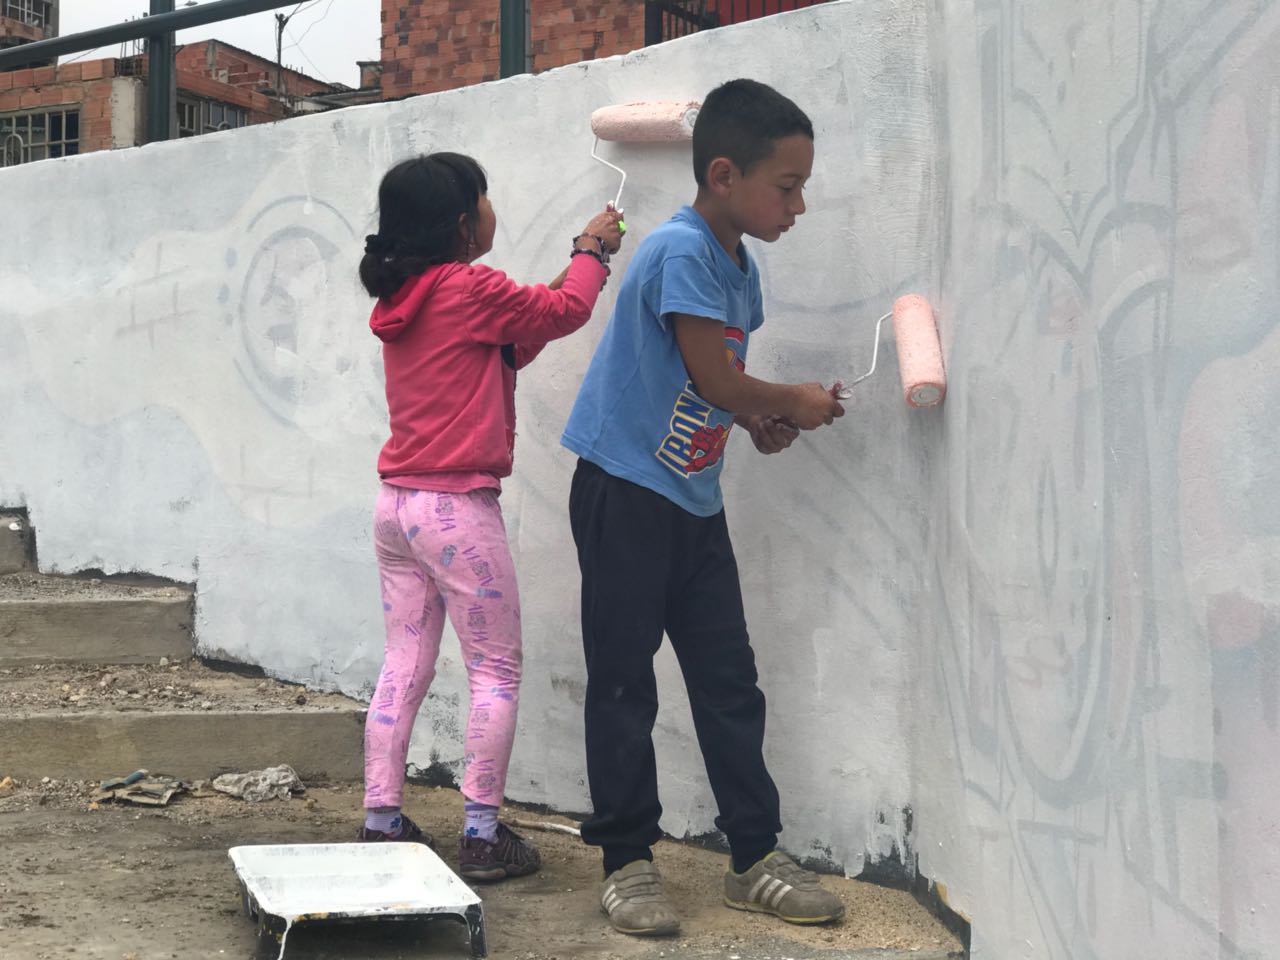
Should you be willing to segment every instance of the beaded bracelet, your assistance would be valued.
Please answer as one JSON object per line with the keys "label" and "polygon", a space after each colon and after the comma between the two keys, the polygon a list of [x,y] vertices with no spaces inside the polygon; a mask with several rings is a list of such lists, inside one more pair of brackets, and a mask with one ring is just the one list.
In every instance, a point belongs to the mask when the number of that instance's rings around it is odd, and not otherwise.
{"label": "beaded bracelet", "polygon": [[575,247],[570,254],[571,258],[581,255],[589,256],[595,259],[607,268],[607,263],[604,255],[596,251],[587,249],[581,249]]}
{"label": "beaded bracelet", "polygon": [[[584,233],[573,238],[571,242],[573,246],[571,257],[579,253],[584,253],[596,257],[604,266],[609,263],[610,257],[602,237]],[[599,247],[599,252],[579,249],[576,245],[583,237],[595,241]]]}

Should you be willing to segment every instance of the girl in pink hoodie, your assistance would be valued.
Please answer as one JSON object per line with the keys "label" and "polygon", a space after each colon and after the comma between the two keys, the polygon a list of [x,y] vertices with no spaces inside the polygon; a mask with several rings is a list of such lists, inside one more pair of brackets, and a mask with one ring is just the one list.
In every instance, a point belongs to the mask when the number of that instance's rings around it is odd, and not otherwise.
{"label": "girl in pink hoodie", "polygon": [[515,426],[514,391],[517,370],[530,362],[548,341],[569,335],[587,322],[608,274],[607,257],[620,246],[619,214],[609,209],[593,218],[573,241],[568,268],[549,285],[521,286],[497,270],[473,262],[492,248],[496,222],[484,172],[472,158],[452,153],[437,153],[404,161],[386,173],[379,190],[379,231],[368,238],[359,276],[370,295],[378,298],[369,325],[382,344],[391,433],[379,456],[380,489],[374,529],[386,630],[385,660],[367,716],[365,740],[366,819],[359,840],[433,842],[400,810],[408,744],[415,718],[432,680],[446,615],[459,638],[469,678],[470,706],[465,735],[464,824],[460,845],[460,873],[474,880],[495,880],[535,872],[541,864],[537,849],[497,820],[515,731],[522,655],[517,583],[498,501],[501,478],[511,474]]}

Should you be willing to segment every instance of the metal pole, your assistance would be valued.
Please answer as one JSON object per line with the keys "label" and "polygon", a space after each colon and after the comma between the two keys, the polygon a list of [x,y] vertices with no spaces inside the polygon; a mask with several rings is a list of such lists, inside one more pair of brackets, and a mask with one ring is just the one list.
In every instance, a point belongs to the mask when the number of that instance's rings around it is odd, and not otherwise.
{"label": "metal pole", "polygon": [[[147,143],[171,139],[175,136],[177,106],[175,53],[176,49],[175,35],[171,33],[151,34],[147,42],[148,64],[146,132]],[[150,0],[150,14],[146,22],[153,24],[155,19],[174,10],[175,0]]]}
{"label": "metal pole", "polygon": [[503,78],[528,73],[528,10],[525,0],[500,0],[500,74]]}
{"label": "metal pole", "polygon": [[299,0],[216,0],[142,19],[0,50],[0,70],[14,69],[32,63],[53,60],[63,55],[150,37],[159,33],[164,34],[288,6],[294,6]]}
{"label": "metal pole", "polygon": [[288,24],[292,18],[292,13],[288,15],[276,13],[275,18],[277,23],[276,36],[277,58],[277,65],[275,89],[278,95],[284,96],[284,88],[282,76],[283,66],[283,36]]}
{"label": "metal pole", "polygon": [[646,0],[644,7],[644,45],[648,46],[663,43],[663,8],[653,0]]}

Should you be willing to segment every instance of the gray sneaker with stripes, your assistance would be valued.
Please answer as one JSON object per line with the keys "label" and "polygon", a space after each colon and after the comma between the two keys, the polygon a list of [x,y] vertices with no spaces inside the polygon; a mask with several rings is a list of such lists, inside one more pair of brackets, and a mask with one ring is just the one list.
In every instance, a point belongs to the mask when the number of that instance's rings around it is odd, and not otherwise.
{"label": "gray sneaker with stripes", "polygon": [[844,915],[844,907],[839,898],[822,887],[816,874],[802,868],[783,852],[775,850],[742,874],[726,871],[724,883],[724,900],[727,906],[742,910],[773,914],[791,924],[820,924],[839,920]]}
{"label": "gray sneaker with stripes", "polygon": [[609,874],[601,887],[601,907],[616,930],[627,934],[643,936],[675,935],[679,929],[679,920],[666,897],[658,871],[652,862],[645,860],[636,860]]}

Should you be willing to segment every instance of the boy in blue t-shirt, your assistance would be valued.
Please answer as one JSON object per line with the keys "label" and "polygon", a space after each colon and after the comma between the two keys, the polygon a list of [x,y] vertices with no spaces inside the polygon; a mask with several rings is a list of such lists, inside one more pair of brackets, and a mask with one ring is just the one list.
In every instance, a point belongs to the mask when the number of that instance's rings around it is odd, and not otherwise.
{"label": "boy in blue t-shirt", "polygon": [[730,907],[774,914],[797,924],[838,920],[844,908],[812,875],[774,847],[781,827],[778,794],[763,760],[765,708],[746,626],[737,569],[723,510],[719,479],[728,434],[735,423],[745,428],[763,454],[784,450],[802,430],[829,424],[844,412],[830,390],[817,383],[789,385],[761,381],[744,373],[748,342],[764,319],[758,269],[740,241],[744,234],[772,243],[806,210],[801,192],[813,166],[813,128],[807,116],[788,98],[756,81],[734,80],[708,94],[692,133],[697,199],[646,238],[633,257],[564,432],[562,443],[580,457],[572,485],[569,511],[582,574],[582,629],[588,676],[585,711],[587,766],[594,811],[581,830],[585,842],[602,847],[605,877],[600,902],[616,930],[639,935],[675,934],[679,924],[652,861],[651,845],[660,837],[656,764],[651,736],[658,704],[653,658],[666,632],[683,671],[701,749],[733,861],[724,881],[724,900]]}

